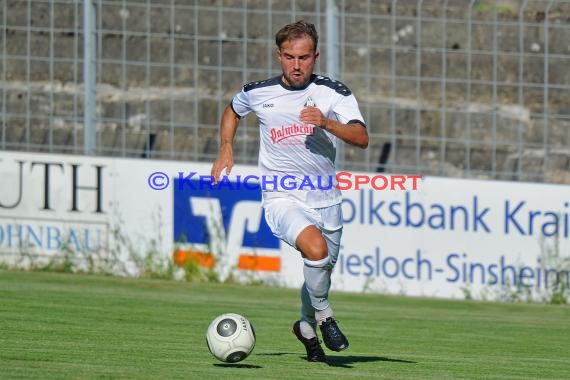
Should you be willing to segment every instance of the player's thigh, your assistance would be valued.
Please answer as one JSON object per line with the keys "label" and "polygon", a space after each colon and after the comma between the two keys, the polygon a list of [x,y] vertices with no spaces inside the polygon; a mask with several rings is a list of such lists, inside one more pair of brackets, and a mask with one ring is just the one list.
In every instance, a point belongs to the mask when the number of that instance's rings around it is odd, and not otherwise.
{"label": "player's thigh", "polygon": [[286,199],[273,199],[264,203],[264,210],[267,223],[274,235],[293,247],[297,248],[296,243],[298,236],[308,227],[317,223],[318,214],[295,201]]}

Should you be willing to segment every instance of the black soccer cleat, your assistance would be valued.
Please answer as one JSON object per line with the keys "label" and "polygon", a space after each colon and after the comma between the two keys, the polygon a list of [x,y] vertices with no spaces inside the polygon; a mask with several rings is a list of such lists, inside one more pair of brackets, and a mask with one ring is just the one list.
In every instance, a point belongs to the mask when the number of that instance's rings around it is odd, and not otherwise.
{"label": "black soccer cleat", "polygon": [[340,351],[344,350],[349,347],[349,343],[345,335],[341,331],[338,326],[336,322],[331,316],[321,323],[320,328],[322,334],[323,340],[327,348],[333,351]]}
{"label": "black soccer cleat", "polygon": [[307,354],[307,360],[311,362],[327,362],[326,356],[319,342],[317,336],[310,339],[305,338],[302,334],[300,329],[300,325],[301,321],[295,322],[293,326],[293,332],[297,338],[305,347]]}

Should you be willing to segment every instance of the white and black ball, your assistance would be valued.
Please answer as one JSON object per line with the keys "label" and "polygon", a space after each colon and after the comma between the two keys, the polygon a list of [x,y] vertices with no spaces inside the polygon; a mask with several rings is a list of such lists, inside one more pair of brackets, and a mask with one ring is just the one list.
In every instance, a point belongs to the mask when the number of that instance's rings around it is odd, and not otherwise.
{"label": "white and black ball", "polygon": [[233,313],[226,313],[216,317],[210,324],[206,333],[206,337],[208,348],[214,357],[221,361],[229,363],[235,363],[244,360],[252,351],[256,342],[255,332],[253,326],[248,319],[239,314]]}

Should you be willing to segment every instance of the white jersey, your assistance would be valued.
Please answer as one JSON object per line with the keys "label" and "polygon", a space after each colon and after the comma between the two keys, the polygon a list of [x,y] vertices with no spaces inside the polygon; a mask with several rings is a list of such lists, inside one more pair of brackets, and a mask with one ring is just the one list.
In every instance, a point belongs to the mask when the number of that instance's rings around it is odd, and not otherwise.
{"label": "white jersey", "polygon": [[299,118],[302,110],[305,106],[314,106],[319,108],[325,117],[336,120],[344,124],[356,122],[365,125],[355,97],[347,87],[340,82],[322,76],[312,75],[309,84],[301,89],[295,89],[285,84],[280,77],[249,83],[233,99],[231,105],[235,113],[241,118],[250,112],[255,112],[260,124],[260,137],[259,164],[261,175],[261,186],[264,200],[280,197],[292,197],[312,208],[327,207],[341,202],[341,191],[335,187],[335,161],[337,140],[335,136],[321,128],[302,123]]}

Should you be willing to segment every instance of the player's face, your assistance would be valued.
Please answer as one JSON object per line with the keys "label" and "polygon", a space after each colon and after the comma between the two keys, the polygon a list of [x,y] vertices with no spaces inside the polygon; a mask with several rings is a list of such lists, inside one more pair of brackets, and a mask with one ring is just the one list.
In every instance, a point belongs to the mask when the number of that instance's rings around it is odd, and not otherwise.
{"label": "player's face", "polygon": [[302,88],[308,83],[313,72],[315,64],[320,53],[314,51],[314,45],[312,39],[308,36],[285,41],[277,52],[277,56],[281,64],[283,75],[283,79],[286,84],[294,88]]}

